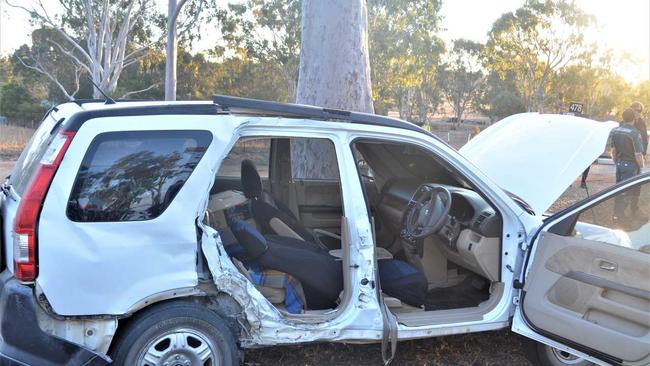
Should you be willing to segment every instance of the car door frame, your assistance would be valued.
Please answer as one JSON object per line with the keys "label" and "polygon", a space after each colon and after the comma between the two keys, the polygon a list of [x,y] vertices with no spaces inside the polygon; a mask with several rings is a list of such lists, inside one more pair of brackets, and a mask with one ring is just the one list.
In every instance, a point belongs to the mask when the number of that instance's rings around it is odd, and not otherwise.
{"label": "car door frame", "polygon": [[520,249],[525,246],[527,229],[536,224],[536,220],[526,220],[527,215],[521,207],[514,201],[487,176],[478,169],[461,154],[445,143],[426,134],[398,129],[366,126],[363,130],[350,131],[348,138],[348,149],[352,155],[352,143],[358,139],[367,139],[397,143],[407,143],[425,149],[436,156],[444,160],[446,164],[467,179],[476,189],[486,196],[489,202],[501,213],[503,221],[503,229],[501,241],[501,259],[500,266],[501,280],[504,284],[504,291],[497,305],[487,313],[482,315],[482,319],[471,320],[457,319],[446,322],[420,326],[410,326],[398,323],[398,340],[405,340],[482,331],[495,330],[506,328],[510,325],[510,317],[514,308],[513,299],[517,293],[512,284],[518,275],[523,262],[523,254]]}
{"label": "car door frame", "polygon": [[[316,138],[330,140],[335,148],[342,190],[344,216],[345,234],[350,239],[348,258],[343,258],[344,277],[347,295],[335,310],[326,314],[301,316],[302,314],[287,316],[269,308],[266,303],[251,311],[250,318],[264,318],[264,326],[257,331],[259,337],[254,343],[258,345],[272,345],[280,343],[304,343],[316,341],[378,341],[382,339],[383,325],[378,319],[382,317],[380,303],[375,297],[376,268],[372,263],[373,258],[372,231],[365,212],[365,205],[354,198],[363,193],[357,178],[353,155],[346,148],[345,129],[336,123],[307,120],[289,120],[278,118],[249,120],[234,132],[231,143],[233,146],[239,139],[256,137],[281,138]],[[301,332],[300,340],[296,340],[293,331]],[[320,323],[324,326],[314,326]]]}
{"label": "car door frame", "polygon": [[526,316],[523,307],[523,301],[525,294],[523,288],[532,268],[541,233],[570,217],[586,210],[634,186],[650,183],[650,173],[644,173],[619,183],[611,187],[572,205],[551,216],[547,217],[537,231],[535,235],[531,238],[526,260],[521,273],[520,282],[517,286],[520,290],[520,295],[515,300],[516,305],[512,323],[512,331],[541,343],[570,353],[589,361],[599,364],[621,364],[622,361],[601,352],[549,333],[534,326]]}

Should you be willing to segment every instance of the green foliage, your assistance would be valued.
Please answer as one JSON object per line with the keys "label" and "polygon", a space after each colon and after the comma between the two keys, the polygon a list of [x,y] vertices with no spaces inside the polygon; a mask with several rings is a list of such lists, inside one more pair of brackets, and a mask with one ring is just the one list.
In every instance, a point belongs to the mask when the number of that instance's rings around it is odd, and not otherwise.
{"label": "green foliage", "polygon": [[[12,57],[16,72],[23,78],[23,82],[27,85],[39,88],[39,84],[47,84],[47,90],[46,95],[39,95],[38,97],[55,102],[63,101],[67,99],[60,89],[56,87],[52,80],[49,79],[42,74],[28,67],[27,65],[36,65],[49,72],[56,77],[57,81],[69,91],[75,90],[77,86],[76,69],[75,63],[59,51],[55,43],[61,44],[65,43],[63,36],[53,29],[48,27],[42,27],[34,30],[31,36],[32,42],[32,46],[23,45],[15,52]],[[79,79],[79,84],[80,92],[77,98],[87,97],[92,95],[91,85],[85,80]],[[40,85],[41,90],[45,85]]]}
{"label": "green foliage", "polygon": [[[58,4],[63,10],[59,17],[61,23],[59,23],[72,38],[84,40],[87,36],[86,19],[87,14],[82,0],[57,0]],[[141,17],[136,18],[136,22],[133,26],[133,32],[131,38],[132,46],[149,44],[154,36],[156,29],[162,26],[160,15],[151,4],[144,4],[146,10]],[[120,0],[108,2],[108,10],[114,27],[116,22],[124,18],[131,3],[136,2],[131,14],[135,13],[142,2],[137,0]],[[93,0],[92,5],[94,12],[91,16],[95,18],[95,23],[99,26],[103,12],[103,6],[105,2],[102,0]],[[43,24],[43,20],[33,16],[33,21],[39,24]]]}
{"label": "green foliage", "polygon": [[[285,81],[281,75],[280,66],[271,62],[256,60],[247,57],[245,53],[222,59],[218,61],[208,59],[201,53],[193,54],[179,48],[178,61],[178,77],[177,94],[180,100],[209,100],[215,94],[222,94],[271,100],[288,101],[290,97],[285,86]],[[117,94],[121,95],[130,91],[135,91],[143,89],[155,83],[154,88],[128,97],[133,97],[141,99],[162,99],[164,95],[164,89],[163,85],[165,60],[163,51],[156,51],[148,58],[129,70],[125,72],[123,81]]]}
{"label": "green foliage", "polygon": [[[477,110],[494,120],[525,111],[565,112],[571,101],[583,102],[587,115],[597,119],[616,118],[634,100],[640,100],[650,110],[650,80],[634,86],[611,71],[614,58],[609,54],[597,59],[595,48],[584,44],[581,33],[593,20],[569,0],[528,1],[519,9],[502,15],[494,24],[485,45],[465,40],[456,40],[447,51],[439,36],[441,20],[441,0],[368,0],[369,50],[374,104],[377,113],[399,112],[402,118],[422,123],[435,113],[443,101],[452,106],[459,120],[468,109]],[[301,27],[301,0],[248,0],[217,7],[216,0],[192,0],[182,9],[183,24],[201,24],[180,32],[177,92],[179,99],[209,99],[214,94],[226,94],[287,102],[294,101],[298,74]],[[61,34],[36,19],[31,46],[24,45],[7,58],[0,58],[0,115],[28,124],[39,119],[47,106],[65,101],[66,97],[54,83],[42,74],[23,65],[39,61],[68,90],[76,88],[75,64],[58,50],[55,43],[68,45]],[[126,52],[147,44],[151,52],[124,69],[112,96],[145,99],[162,99],[164,95],[165,54],[162,43],[158,42],[166,27],[165,17],[153,9],[136,23],[133,38]],[[55,19],[78,44],[86,44],[85,19],[80,0],[61,1],[64,11]],[[214,41],[212,52],[191,54],[188,50],[194,39],[200,38],[202,29],[209,26],[218,29],[222,38]],[[92,87],[83,75],[76,98],[92,97]],[[111,10],[118,18],[128,0],[111,1]]]}
{"label": "green foliage", "polygon": [[511,73],[502,76],[492,71],[487,77],[484,88],[478,99],[478,103],[477,110],[489,117],[493,121],[499,120],[512,114],[521,113],[526,111],[526,107],[524,103],[523,97],[519,92],[516,85],[515,77]]}
{"label": "green foliage", "polygon": [[631,103],[631,86],[621,77],[611,72],[609,68],[599,66],[595,67],[578,64],[568,66],[555,77],[550,85],[549,109],[557,113],[567,112],[568,105],[573,101],[584,103],[584,114],[596,119],[611,119],[624,110]]}
{"label": "green foliage", "polygon": [[398,108],[402,118],[413,119],[424,122],[428,113],[435,112],[441,100],[437,85],[437,71],[444,48],[444,44],[437,34],[439,32],[441,0],[368,0],[369,44],[373,96],[376,113],[385,114],[390,110]]}
{"label": "green foliage", "polygon": [[[277,66],[274,71],[279,72],[285,86],[280,86],[282,97],[281,101],[294,101],[297,84],[300,51],[301,33],[301,0],[249,0],[244,4],[229,4],[230,17],[228,21],[223,24],[222,31],[231,48],[235,49],[246,58],[253,62],[266,65],[273,64]],[[275,96],[274,101],[280,96]]]}
{"label": "green foliage", "polygon": [[484,83],[484,76],[481,67],[483,51],[483,45],[469,40],[460,39],[455,41],[453,46],[448,55],[448,62],[440,67],[439,72],[439,85],[447,101],[451,106],[455,113],[455,121],[459,123],[462,121],[465,111],[468,107],[477,105]]}
{"label": "green foliage", "polygon": [[543,111],[546,105],[549,83],[556,73],[570,63],[589,56],[589,50],[584,47],[583,30],[594,20],[573,3],[565,0],[551,0],[545,1],[527,0],[523,6],[514,12],[505,13],[493,24],[486,47],[486,67],[493,71],[503,78],[507,75],[512,77],[528,111]]}
{"label": "green foliage", "polygon": [[5,57],[0,57],[0,86],[12,81],[13,79],[13,66],[11,62],[12,61]]}
{"label": "green foliage", "polygon": [[45,108],[41,107],[38,101],[31,97],[29,91],[24,87],[13,82],[9,82],[0,87],[0,115],[8,118],[22,125],[31,125],[33,121],[39,119],[42,115]]}

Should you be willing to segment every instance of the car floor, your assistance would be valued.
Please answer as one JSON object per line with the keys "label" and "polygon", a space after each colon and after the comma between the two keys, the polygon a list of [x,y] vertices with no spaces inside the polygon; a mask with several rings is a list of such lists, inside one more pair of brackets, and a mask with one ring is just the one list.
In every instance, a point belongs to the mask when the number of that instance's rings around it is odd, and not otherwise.
{"label": "car floor", "polygon": [[435,288],[428,291],[425,306],[425,311],[465,308],[478,306],[480,303],[489,299],[489,282],[478,275],[469,275],[462,281],[456,285],[448,287],[439,288]]}

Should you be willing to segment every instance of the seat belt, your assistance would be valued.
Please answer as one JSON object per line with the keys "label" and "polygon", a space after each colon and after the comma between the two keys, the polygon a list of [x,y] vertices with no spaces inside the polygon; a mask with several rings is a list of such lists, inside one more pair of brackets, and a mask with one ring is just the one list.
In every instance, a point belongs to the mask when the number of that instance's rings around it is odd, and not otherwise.
{"label": "seat belt", "polygon": [[[384,365],[389,365],[394,358],[396,352],[397,342],[397,322],[396,318],[388,308],[384,301],[378,283],[377,290],[377,295],[379,296],[382,315],[383,320],[384,318],[381,352]],[[390,355],[388,350],[389,346],[390,342]]]}

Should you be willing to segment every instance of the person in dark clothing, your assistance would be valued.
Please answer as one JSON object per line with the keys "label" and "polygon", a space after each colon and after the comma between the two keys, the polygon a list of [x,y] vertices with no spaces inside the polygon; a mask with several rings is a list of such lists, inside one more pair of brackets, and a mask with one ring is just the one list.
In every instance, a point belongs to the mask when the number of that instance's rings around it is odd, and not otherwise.
{"label": "person in dark clothing", "polygon": [[639,132],[641,136],[643,150],[642,148],[642,154],[645,158],[648,148],[648,135],[646,121],[643,119],[642,114],[644,109],[644,105],[640,102],[636,101],[630,105],[630,109],[634,110],[636,116],[634,122],[634,126]]}
{"label": "person in dark clothing", "polygon": [[[640,133],[632,124],[636,118],[636,114],[634,110],[628,108],[623,113],[623,123],[618,127],[612,130],[612,137],[611,141],[612,151],[612,157],[616,165],[616,183],[625,180],[639,174],[644,164],[642,153],[643,146]],[[626,208],[630,206],[633,214],[638,211],[639,192],[636,188],[618,195],[615,200],[614,211],[614,217],[615,221],[619,220],[624,217]]]}
{"label": "person in dark clothing", "polygon": [[580,187],[584,189],[587,189],[587,180],[591,165],[584,170],[581,176],[581,183]]}

